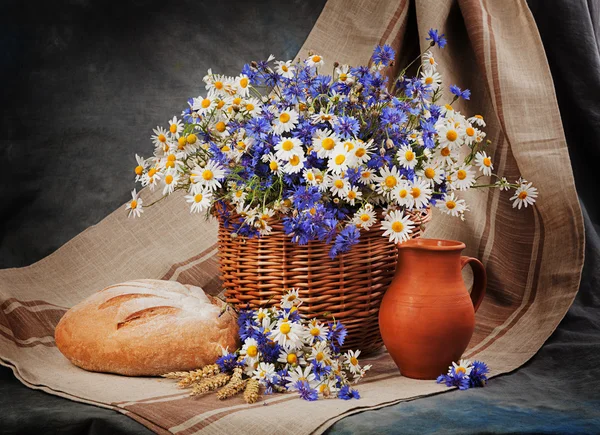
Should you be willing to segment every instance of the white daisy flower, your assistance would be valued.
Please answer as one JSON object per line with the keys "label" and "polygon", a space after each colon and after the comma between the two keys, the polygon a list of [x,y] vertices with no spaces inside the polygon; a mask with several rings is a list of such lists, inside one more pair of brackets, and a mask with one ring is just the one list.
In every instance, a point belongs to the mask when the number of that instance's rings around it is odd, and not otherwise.
{"label": "white daisy flower", "polygon": [[499,188],[502,191],[506,191],[510,190],[510,184],[506,178],[507,177],[503,177],[495,183]]}
{"label": "white daisy flower", "polygon": [[423,84],[430,86],[431,90],[434,91],[438,90],[442,82],[442,78],[440,74],[430,67],[429,69],[424,69],[421,73],[421,80]]}
{"label": "white daisy flower", "polygon": [[258,310],[254,310],[253,313],[253,317],[256,322],[262,325],[262,321],[267,318],[268,319],[270,315],[270,313],[269,309],[263,308],[259,308]]}
{"label": "white daisy flower", "polygon": [[486,124],[484,120],[483,116],[479,115],[475,115],[467,120],[469,121],[469,122],[480,127],[486,127]]}
{"label": "white daisy flower", "polygon": [[349,204],[353,206],[355,205],[355,201],[360,200],[362,196],[362,192],[356,187],[354,186],[348,185],[344,193],[344,198]]}
{"label": "white daisy flower", "polygon": [[275,374],[275,368],[274,364],[270,363],[260,362],[254,372],[252,377],[257,380],[263,385],[267,385],[272,379]]}
{"label": "white daisy flower", "polygon": [[435,71],[437,66],[437,63],[431,51],[427,51],[423,54],[422,59],[422,65],[424,70],[430,70]]}
{"label": "white daisy flower", "polygon": [[357,140],[355,148],[351,150],[357,163],[357,164],[361,165],[365,163],[370,160],[370,157],[374,147],[374,141],[370,140],[366,143],[361,140]]}
{"label": "white daisy flower", "polygon": [[299,173],[303,170],[306,157],[301,149],[300,152],[291,156],[287,161],[287,162],[283,168],[283,172],[289,174]]}
{"label": "white daisy flower", "polygon": [[444,147],[438,147],[436,150],[433,158],[436,164],[440,166],[453,166],[455,159],[455,155],[449,145]]}
{"label": "white daisy flower", "polygon": [[416,155],[414,151],[410,145],[403,145],[397,153],[396,157],[400,165],[407,169],[413,169],[417,165],[418,161]]}
{"label": "white daisy flower", "polygon": [[454,362],[452,364],[449,369],[448,374],[450,375],[452,371],[452,368],[454,368],[454,372],[459,375],[461,374],[464,376],[469,376],[472,370],[472,366],[470,361],[465,359],[461,359],[458,364]]}
{"label": "white daisy flower", "polygon": [[278,74],[285,78],[290,79],[294,77],[295,67],[296,66],[292,66],[292,60],[287,60],[289,61],[277,61],[275,62],[276,66],[276,70],[277,74]]}
{"label": "white daisy flower", "polygon": [[456,217],[462,216],[467,209],[464,199],[459,199],[456,197],[454,192],[448,194],[444,194],[442,199],[436,201],[436,207],[440,209],[441,211],[450,215]]}
{"label": "white daisy flower", "polygon": [[299,304],[300,303],[299,294],[299,289],[290,289],[286,294],[282,296],[280,303],[281,308],[290,308]]}
{"label": "white daisy flower", "polygon": [[364,168],[361,172],[360,179],[359,177],[358,183],[365,185],[369,185],[375,182],[375,177],[374,173],[371,169],[367,168]]}
{"label": "white daisy flower", "polygon": [[349,350],[344,356],[349,368],[350,372],[354,374],[359,373],[361,368],[359,363],[358,358],[361,352],[360,350],[356,350],[356,351]]}
{"label": "white daisy flower", "polygon": [[320,55],[316,54],[314,54],[305,60],[306,65],[310,67],[318,67],[323,65],[324,63],[323,59]]}
{"label": "white daisy flower", "polygon": [[262,212],[255,215],[252,220],[253,220],[252,225],[259,230],[260,235],[262,236],[270,234],[273,228],[269,224],[269,220],[275,213],[273,209],[265,208]]}
{"label": "white daisy flower", "polygon": [[518,207],[520,210],[522,206],[526,208],[530,205],[534,204],[538,195],[537,188],[532,187],[532,183],[529,183],[525,180],[520,180],[520,186],[516,190],[514,196],[509,199],[513,202],[513,208]]}
{"label": "white daisy flower", "polygon": [[214,127],[214,134],[221,137],[228,136],[229,136],[228,124],[225,121],[221,120],[215,123],[213,127]]}
{"label": "white daisy flower", "polygon": [[413,207],[414,201],[412,195],[410,194],[411,190],[411,184],[406,180],[401,180],[397,185],[392,192],[391,197],[400,206],[411,208]]}
{"label": "white daisy flower", "polygon": [[279,175],[283,174],[283,165],[284,165],[273,153],[270,153],[263,155],[261,159],[264,163],[268,163],[270,171],[275,174]]}
{"label": "white daisy flower", "polygon": [[204,115],[210,112],[217,106],[219,100],[214,94],[210,94],[205,97],[194,98],[192,104],[192,109],[198,112],[199,114]]}
{"label": "white daisy flower", "polygon": [[135,180],[136,182],[141,180],[142,176],[147,164],[146,160],[142,157],[138,156],[140,155],[135,154],[137,165],[134,169],[135,174],[136,174]]}
{"label": "white daisy flower", "polygon": [[440,184],[444,179],[444,171],[438,167],[435,161],[427,163],[423,166],[423,169],[417,172],[417,175],[429,182],[430,186],[432,186],[435,184]]}
{"label": "white daisy flower", "polygon": [[191,172],[194,177],[194,182],[211,190],[215,190],[221,186],[220,180],[222,180],[225,176],[225,169],[217,162],[211,159],[207,163],[203,168],[197,168]]}
{"label": "white daisy flower", "polygon": [[262,113],[262,109],[260,101],[255,98],[250,98],[245,100],[240,109],[243,114],[248,116],[255,117],[261,113]]}
{"label": "white daisy flower", "polygon": [[335,73],[337,74],[339,82],[349,84],[347,85],[351,85],[353,84],[355,80],[353,75],[352,75],[350,71],[350,67],[347,65],[341,65],[335,69]]}
{"label": "white daisy flower", "polygon": [[313,148],[317,153],[318,157],[323,158],[327,158],[332,154],[334,149],[339,142],[339,138],[335,133],[330,130],[324,129],[318,129],[315,133],[312,140]]}
{"label": "white daisy flower", "polygon": [[337,174],[341,173],[345,171],[353,165],[353,154],[347,150],[344,144],[338,144],[332,151],[329,155],[328,162],[328,168],[332,173]]}
{"label": "white daisy flower", "polygon": [[277,323],[276,327],[269,335],[270,338],[285,348],[292,349],[298,349],[302,344],[301,338],[302,336],[302,327],[300,324],[292,322],[286,319],[280,319]]}
{"label": "white daisy flower", "polygon": [[372,208],[364,207],[357,211],[354,216],[352,221],[357,227],[362,228],[368,231],[372,225],[376,222],[375,213]]}
{"label": "white daisy flower", "polygon": [[318,341],[311,347],[311,353],[307,357],[307,361],[313,361],[316,363],[324,363],[329,364],[331,359],[331,350],[327,341]]}
{"label": "white daisy flower", "polygon": [[357,383],[366,376],[366,372],[372,368],[372,364],[368,364],[368,365],[362,367],[355,373],[353,373],[353,383]]}
{"label": "white daisy flower", "polygon": [[236,89],[238,94],[244,97],[247,97],[249,93],[250,83],[249,78],[242,74],[240,76],[236,77],[235,82]]}
{"label": "white daisy flower", "polygon": [[470,123],[465,124],[464,135],[464,143],[469,146],[473,144],[480,135],[481,132],[477,129],[473,127]]}
{"label": "white daisy flower", "polygon": [[143,211],[142,206],[143,202],[142,198],[138,197],[138,194],[134,188],[131,193],[133,199],[126,204],[126,210],[128,210],[128,217],[139,217]]}
{"label": "white daisy flower", "polygon": [[244,343],[240,351],[240,355],[246,357],[246,362],[249,366],[255,362],[258,362],[259,356],[260,358],[260,353],[258,349],[258,342],[253,338],[247,338]]}
{"label": "white daisy flower", "polygon": [[281,349],[279,356],[277,361],[281,363],[286,364],[288,369],[292,367],[296,367],[299,365],[305,365],[306,363],[303,357],[303,350],[291,350]]}
{"label": "white daisy flower", "polygon": [[303,179],[306,180],[307,184],[314,186],[318,185],[319,183],[323,181],[323,175],[322,171],[316,168],[306,168],[303,172]]}
{"label": "white daisy flower", "polygon": [[484,150],[476,153],[475,160],[476,164],[483,173],[483,174],[487,176],[491,176],[493,168],[493,165],[490,157],[488,157]]}
{"label": "white daisy flower", "polygon": [[403,242],[409,239],[415,224],[410,220],[408,216],[405,216],[403,212],[399,210],[389,212],[381,223],[381,228],[384,230],[383,237],[389,236],[389,240],[395,244]]}
{"label": "white daisy flower", "polygon": [[337,385],[337,380],[327,378],[320,381],[316,388],[319,394],[324,398],[335,397],[339,390],[336,385]]}
{"label": "white daisy flower", "polygon": [[463,191],[469,189],[475,182],[475,176],[474,172],[470,170],[470,166],[466,165],[462,165],[458,169],[454,175],[452,185],[453,188]]}
{"label": "white daisy flower", "polygon": [[201,212],[211,207],[212,201],[212,192],[208,190],[203,190],[197,193],[188,195],[185,196],[186,201],[191,204],[191,212]]}
{"label": "white daisy flower", "polygon": [[182,121],[178,120],[176,116],[174,116],[169,122],[170,127],[169,128],[170,133],[173,135],[178,135],[182,132],[184,127]]}
{"label": "white daisy flower", "polygon": [[438,135],[439,141],[441,147],[451,147],[458,146],[462,145],[464,141],[463,132],[460,125],[456,126],[455,124],[444,123],[441,125],[436,127]]}
{"label": "white daisy flower", "polygon": [[233,78],[227,77],[223,75],[217,74],[212,74],[210,68],[208,73],[203,79],[206,84],[205,88],[209,91],[213,91],[218,94],[223,95],[231,94],[235,89],[234,84]]}
{"label": "white daisy flower", "polygon": [[168,143],[167,142],[168,131],[165,129],[157,125],[157,129],[153,129],[154,135],[150,136],[155,146],[163,146]]}
{"label": "white daisy flower", "polygon": [[325,325],[313,318],[308,324],[305,330],[305,339],[308,344],[312,345],[317,340],[321,341],[325,341],[327,337],[329,330],[328,326]]}
{"label": "white daisy flower", "polygon": [[275,146],[276,154],[277,158],[286,161],[294,155],[298,155],[303,153],[302,144],[301,139],[293,138],[287,138],[283,137]]}
{"label": "white daisy flower", "polygon": [[348,180],[347,180],[340,174],[338,175],[330,174],[326,176],[325,183],[330,189],[334,196],[337,196],[341,198],[345,197],[345,192],[349,184]]}
{"label": "white daisy flower", "polygon": [[429,205],[429,201],[431,197],[432,191],[430,187],[429,182],[418,177],[415,177],[415,180],[411,184],[410,194],[412,198],[412,206],[417,209],[421,209]]}
{"label": "white daisy flower", "polygon": [[165,175],[163,181],[164,185],[163,190],[163,195],[167,195],[173,193],[179,181],[180,177],[178,173],[174,169],[170,169],[165,172]]}
{"label": "white daisy flower", "polygon": [[276,117],[273,125],[273,129],[274,133],[280,135],[286,132],[289,132],[294,129],[298,123],[299,113],[293,109],[285,109]]}
{"label": "white daisy flower", "polygon": [[312,124],[327,123],[328,123],[332,126],[335,121],[337,117],[337,116],[331,113],[325,112],[322,110],[317,114],[315,114],[311,116],[311,120]]}
{"label": "white daisy flower", "polygon": [[312,370],[312,364],[308,364],[304,369],[302,367],[298,366],[289,371],[288,374],[284,379],[288,381],[285,387],[290,391],[296,391],[297,389],[295,385],[298,381],[303,381],[308,382],[312,389],[316,383],[316,378]]}
{"label": "white daisy flower", "polygon": [[390,167],[386,166],[380,169],[380,175],[376,178],[377,184],[377,192],[384,194],[389,194],[396,186],[399,182],[401,178],[398,168],[395,166]]}
{"label": "white daisy flower", "polygon": [[148,186],[152,192],[162,177],[162,173],[158,172],[157,168],[153,167],[148,170],[148,172],[143,175],[140,181],[142,186],[144,187]]}

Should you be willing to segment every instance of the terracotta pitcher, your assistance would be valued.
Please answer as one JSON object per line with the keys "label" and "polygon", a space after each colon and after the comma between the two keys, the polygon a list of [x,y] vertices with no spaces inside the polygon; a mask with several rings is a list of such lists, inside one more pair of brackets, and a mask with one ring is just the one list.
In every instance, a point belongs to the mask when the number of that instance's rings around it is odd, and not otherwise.
{"label": "terracotta pitcher", "polygon": [[[458,361],[468,345],[474,331],[474,314],[484,297],[486,284],[486,273],[483,264],[475,258],[461,256],[461,252],[465,247],[464,243],[456,241],[418,238],[399,245],[398,265],[393,280],[382,301],[379,314],[380,331],[385,345],[404,376],[419,379],[433,379],[446,372],[452,361]],[[462,267],[471,264],[474,275],[474,286],[469,296],[461,274]]]}

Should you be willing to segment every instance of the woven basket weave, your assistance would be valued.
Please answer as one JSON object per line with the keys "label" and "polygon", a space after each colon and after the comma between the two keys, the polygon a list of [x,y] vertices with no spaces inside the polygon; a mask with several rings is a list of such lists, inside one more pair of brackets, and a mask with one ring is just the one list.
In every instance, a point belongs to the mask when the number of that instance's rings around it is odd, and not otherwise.
{"label": "woven basket weave", "polygon": [[[381,348],[382,344],[378,323],[378,311],[383,296],[393,277],[396,268],[397,250],[395,245],[382,236],[383,231],[374,227],[367,231],[361,231],[360,242],[347,253],[338,255],[335,259],[330,259],[328,254],[331,246],[320,242],[310,242],[306,245],[298,245],[285,235],[281,221],[274,219],[268,223],[274,228],[268,236],[248,239],[240,237],[231,238],[231,230],[223,226],[223,221],[219,215],[219,259],[224,291],[227,301],[238,308],[255,308],[276,305],[284,292],[291,288],[298,288],[300,297],[303,302],[299,309],[302,316],[309,319],[316,317],[324,321],[340,320],[349,331],[343,349],[361,349],[362,353],[370,353]],[[413,239],[421,235],[423,224],[431,218],[431,210],[411,215],[417,225],[412,235]]]}

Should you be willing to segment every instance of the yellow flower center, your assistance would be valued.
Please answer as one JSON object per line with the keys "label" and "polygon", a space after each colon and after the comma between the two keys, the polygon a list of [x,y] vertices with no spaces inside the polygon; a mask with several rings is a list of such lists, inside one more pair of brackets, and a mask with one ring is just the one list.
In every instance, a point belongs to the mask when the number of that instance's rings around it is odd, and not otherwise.
{"label": "yellow flower center", "polygon": [[455,208],[456,206],[456,202],[452,200],[448,200],[447,202],[446,200],[446,207],[451,210]]}
{"label": "yellow flower center", "polygon": [[461,367],[459,367],[455,369],[455,373],[458,374],[462,374],[463,376],[466,372],[465,368]]}
{"label": "yellow flower center", "polygon": [[419,197],[421,195],[421,191],[419,187],[413,187],[411,190],[411,194],[415,199]]}
{"label": "yellow flower center", "polygon": [[392,188],[396,186],[397,182],[397,181],[396,177],[389,175],[391,176],[387,176],[385,180],[385,184],[388,188]]}
{"label": "yellow flower center", "polygon": [[366,213],[363,213],[360,217],[360,219],[361,221],[366,223],[367,222],[370,220],[370,215]]}
{"label": "yellow flower center", "polygon": [[446,134],[447,141],[448,140],[452,142],[456,140],[458,136],[458,133],[454,130],[448,130]]}
{"label": "yellow flower center", "polygon": [[369,178],[371,175],[372,174],[368,171],[363,172],[361,175],[363,178]]}
{"label": "yellow flower center", "polygon": [[356,156],[359,157],[359,158],[364,156],[366,152],[367,151],[363,148],[358,148],[355,153]]}
{"label": "yellow flower center", "polygon": [[466,171],[462,169],[457,172],[457,177],[459,180],[463,180],[467,177],[467,173]]}
{"label": "yellow flower center", "polygon": [[176,156],[174,154],[170,154],[167,158],[168,161],[170,161],[174,162],[176,160]]}
{"label": "yellow flower center", "polygon": [[224,100],[220,100],[217,104],[217,108],[220,109],[225,105],[225,101]]}
{"label": "yellow flower center", "polygon": [[151,177],[152,177],[156,174],[157,170],[155,168],[151,168],[148,172],[148,176]]}
{"label": "yellow flower center", "polygon": [[320,329],[316,327],[314,327],[310,330],[310,334],[314,337],[319,336],[320,334]]}
{"label": "yellow flower center", "polygon": [[169,185],[173,182],[173,178],[174,179],[172,175],[167,175],[165,178],[165,182],[168,186]]}
{"label": "yellow flower center", "polygon": [[473,116],[478,119],[483,120],[483,117],[480,115],[478,114]]}
{"label": "yellow flower center", "polygon": [[436,64],[435,63],[435,61],[433,57],[430,57],[429,59],[429,63],[432,65]]}
{"label": "yellow flower center", "polygon": [[321,61],[321,57],[317,55],[315,55],[312,57],[312,61],[315,63],[317,63]]}
{"label": "yellow flower center", "polygon": [[281,70],[285,72],[288,72],[289,70],[289,68],[284,64],[282,65],[281,66]]}
{"label": "yellow flower center", "polygon": [[350,359],[350,363],[354,366],[358,364],[358,361],[356,357],[351,357]]}
{"label": "yellow flower center", "polygon": [[171,124],[170,127],[170,132],[174,134],[177,132],[177,125],[175,124]]}
{"label": "yellow flower center", "polygon": [[396,222],[393,222],[391,227],[394,232],[400,232],[404,229],[404,225],[403,223],[399,221],[394,221]]}
{"label": "yellow flower center", "polygon": [[322,140],[322,148],[328,151],[334,148],[335,143],[333,139],[329,137],[326,138]]}
{"label": "yellow flower center", "polygon": [[466,134],[471,137],[475,135],[475,131],[472,127],[468,127],[466,130]]}
{"label": "yellow flower center", "polygon": [[246,109],[246,110],[250,112],[254,110],[255,106],[253,104],[249,103],[245,105]]}
{"label": "yellow flower center", "polygon": [[300,159],[299,156],[295,155],[294,155],[290,158],[289,162],[292,166],[296,166],[300,163]]}
{"label": "yellow flower center", "polygon": [[132,200],[130,204],[130,207],[133,209],[137,208],[138,203],[137,202],[136,200]]}
{"label": "yellow flower center", "polygon": [[346,142],[344,143],[344,147],[345,147],[347,151],[351,151],[354,147],[354,144],[351,142]]}
{"label": "yellow flower center", "polygon": [[175,165],[174,161],[167,161],[165,165],[166,168],[174,168],[175,166]]}
{"label": "yellow flower center", "polygon": [[293,365],[297,363],[298,359],[296,354],[291,353],[289,354],[288,354],[286,358],[287,362],[288,363]]}
{"label": "yellow flower center", "polygon": [[192,144],[196,143],[197,139],[196,135],[194,134],[189,134],[186,139],[188,144]]}
{"label": "yellow flower center", "polygon": [[523,191],[519,193],[518,198],[522,200],[524,200],[528,195],[526,191]]}
{"label": "yellow flower center", "polygon": [[238,149],[242,150],[246,149],[246,145],[245,142],[241,141],[238,141],[237,146]]}
{"label": "yellow flower center", "polygon": [[242,101],[241,97],[237,97],[233,99],[233,103],[234,105],[238,105],[238,106],[240,105]]}
{"label": "yellow flower center", "polygon": [[216,125],[215,127],[217,131],[221,133],[225,131],[226,127],[226,125],[223,121],[219,121]]}
{"label": "yellow flower center", "polygon": [[239,83],[242,88],[246,88],[247,87],[249,82],[247,78],[243,77],[245,78],[240,79],[240,81]]}
{"label": "yellow flower center", "polygon": [[309,211],[309,213],[313,216],[315,215],[317,211],[316,210],[313,206]]}
{"label": "yellow flower center", "polygon": [[280,122],[285,123],[287,123],[290,119],[290,115],[287,113],[282,113],[279,117]]}
{"label": "yellow flower center", "polygon": [[339,75],[339,79],[342,81],[346,81],[348,77],[346,73],[342,73]]}
{"label": "yellow flower center", "polygon": [[491,159],[487,157],[483,159],[483,163],[486,167],[490,167],[492,164]]}
{"label": "yellow flower center", "polygon": [[219,90],[221,90],[222,89],[224,85],[223,86],[223,82],[219,81],[216,81],[214,84],[215,88]]}
{"label": "yellow flower center", "polygon": [[433,179],[434,178],[436,174],[434,169],[429,167],[430,168],[426,168],[424,172],[426,178],[431,179]]}
{"label": "yellow flower center", "polygon": [[211,103],[211,100],[207,98],[204,98],[201,103],[201,107],[205,109],[209,107]]}
{"label": "yellow flower center", "polygon": [[408,161],[412,161],[414,159],[415,155],[411,150],[409,150],[405,152],[405,159]]}
{"label": "yellow flower center", "polygon": [[453,107],[449,104],[445,104],[445,108],[448,110],[453,111]]}
{"label": "yellow flower center", "polygon": [[208,181],[212,179],[214,175],[212,171],[208,169],[207,169],[203,171],[202,176],[204,180]]}
{"label": "yellow flower center", "polygon": [[314,174],[311,172],[307,172],[306,174],[306,178],[310,181],[314,181]]}
{"label": "yellow flower center", "polygon": [[323,180],[323,176],[318,174],[316,175],[315,176],[316,182],[320,184]]}
{"label": "yellow flower center", "polygon": [[291,330],[291,328],[289,324],[287,323],[282,323],[279,328],[281,333],[285,335],[288,334]]}
{"label": "yellow flower center", "polygon": [[425,78],[425,84],[430,85],[433,83],[433,78],[429,76]]}
{"label": "yellow flower center", "polygon": [[408,191],[406,189],[403,189],[399,190],[398,194],[400,198],[404,198],[408,195]]}
{"label": "yellow flower center", "polygon": [[323,360],[325,356],[323,352],[318,352],[315,357],[316,360],[320,362],[321,361]]}
{"label": "yellow flower center", "polygon": [[256,357],[258,353],[258,349],[257,346],[253,345],[252,345],[248,347],[246,352],[248,356],[252,357]]}
{"label": "yellow flower center", "polygon": [[273,160],[269,163],[269,167],[272,171],[276,171],[278,169],[278,165],[277,161]]}
{"label": "yellow flower center", "polygon": [[334,185],[336,188],[341,189],[344,185],[343,181],[341,180],[335,180]]}
{"label": "yellow flower center", "polygon": [[139,166],[136,166],[135,170],[135,174],[137,175],[141,175],[143,172],[143,167],[141,165],[137,165]]}
{"label": "yellow flower center", "polygon": [[450,151],[449,147],[445,147],[441,149],[441,155],[445,157],[448,157],[450,155]]}
{"label": "yellow flower center", "polygon": [[[243,191],[241,190],[239,190],[235,192],[235,196],[238,198],[242,197],[243,193]],[[264,314],[263,313],[259,313],[258,318],[259,316],[259,320],[261,318],[261,314],[264,318]]]}
{"label": "yellow flower center", "polygon": [[201,202],[203,198],[203,196],[200,192],[199,194],[196,194],[194,198],[194,201],[197,203]]}
{"label": "yellow flower center", "polygon": [[338,166],[339,165],[343,164],[345,160],[346,159],[344,155],[338,155],[337,157],[336,155],[335,162]]}
{"label": "yellow flower center", "polygon": [[285,140],[282,145],[282,149],[285,151],[290,151],[293,149],[294,145],[294,143],[290,140]]}
{"label": "yellow flower center", "polygon": [[158,136],[158,140],[161,142],[166,142],[166,136],[163,134],[159,134]]}
{"label": "yellow flower center", "polygon": [[356,192],[352,190],[351,189],[348,193],[348,198],[352,200],[356,198],[357,196]]}

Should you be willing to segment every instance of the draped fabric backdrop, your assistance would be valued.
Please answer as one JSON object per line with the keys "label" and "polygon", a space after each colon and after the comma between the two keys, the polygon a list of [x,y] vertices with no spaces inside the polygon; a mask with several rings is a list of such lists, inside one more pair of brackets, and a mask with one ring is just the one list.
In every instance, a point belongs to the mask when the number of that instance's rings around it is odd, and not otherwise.
{"label": "draped fabric backdrop", "polygon": [[[541,194],[535,207],[520,211],[512,209],[506,193],[497,190],[468,193],[470,210],[466,224],[436,213],[425,236],[458,239],[467,243],[467,254],[481,258],[489,275],[488,293],[476,316],[477,328],[465,356],[486,361],[495,375],[515,370],[535,354],[565,315],[577,292],[583,261],[583,224],[551,75],[535,22],[524,1],[496,2],[489,0],[432,1],[329,0],[298,56],[303,59],[311,49],[327,59],[326,72],[334,63],[366,64],[375,44],[390,43],[398,53],[397,70],[424,47],[427,29],[438,28],[448,37],[448,48],[434,51],[446,84],[454,83],[472,89],[472,100],[456,108],[469,114],[482,113],[488,124],[486,130],[493,143],[491,151],[498,172],[513,180],[520,175],[534,182]],[[54,346],[53,328],[67,309],[94,292],[116,282],[140,278],[171,279],[200,286],[214,295],[220,291],[217,273],[216,224],[188,214],[182,196],[175,196],[146,211],[142,220],[129,221],[121,208],[47,257],[29,267],[0,270],[0,362],[11,368],[25,385],[71,399],[114,409],[131,417],[158,433],[229,433],[240,428],[252,433],[321,432],[345,415],[447,390],[433,382],[402,378],[386,353],[372,357],[374,368],[361,388],[361,401],[325,401],[316,406],[289,395],[275,395],[266,400],[269,406],[247,405],[239,398],[219,403],[211,396],[198,399],[189,398],[170,382],[152,378],[131,378],[86,372],[71,365]],[[280,415],[311,415],[311,419],[296,419],[292,427]],[[144,191],[143,195],[148,201],[151,193]]]}

